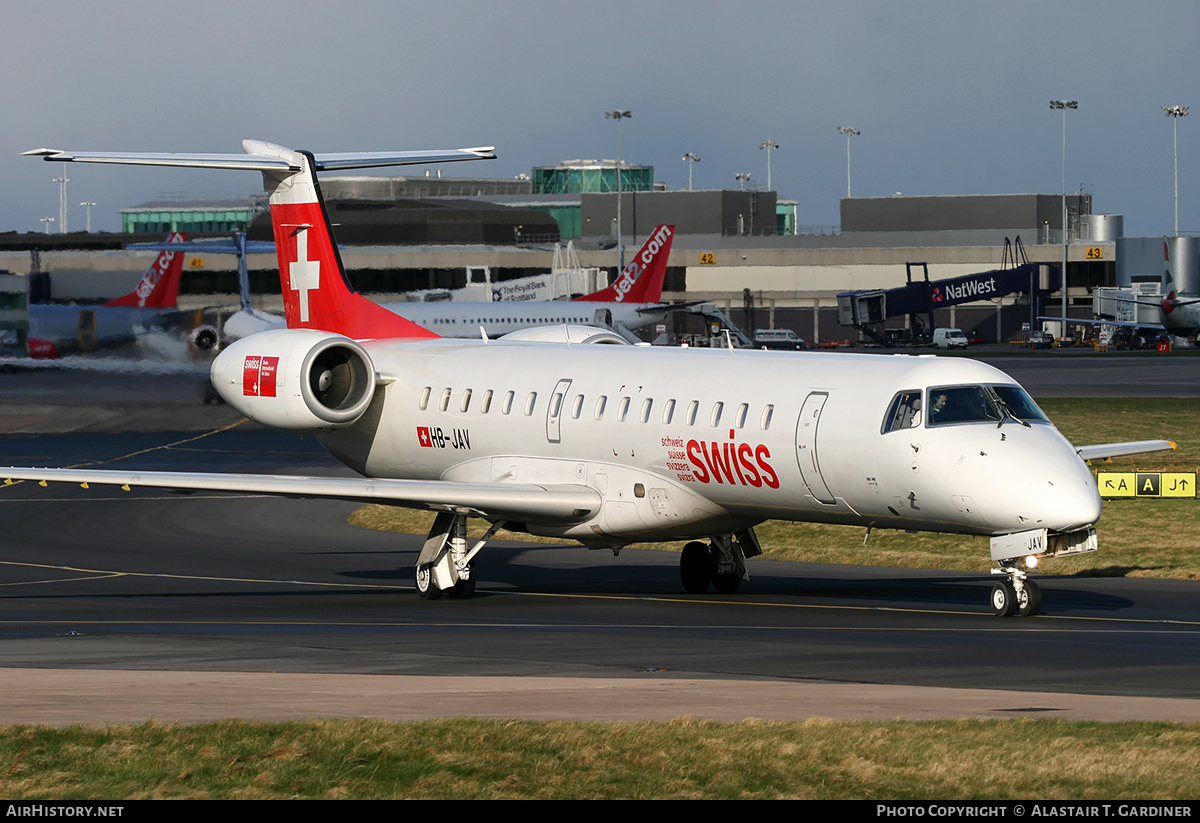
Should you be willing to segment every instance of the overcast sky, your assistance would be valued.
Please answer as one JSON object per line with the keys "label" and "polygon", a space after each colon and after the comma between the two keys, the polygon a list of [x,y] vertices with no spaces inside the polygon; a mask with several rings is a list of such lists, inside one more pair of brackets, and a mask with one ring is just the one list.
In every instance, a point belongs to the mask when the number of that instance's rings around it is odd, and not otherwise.
{"label": "overcast sky", "polygon": [[[1160,106],[1193,104],[1200,71],[1200,5],[1195,0],[958,2],[859,0],[836,2],[576,2],[572,0],[442,0],[436,3],[218,0],[193,4],[79,2],[31,3],[2,0],[3,129],[0,133],[0,230],[41,231],[40,218],[58,216],[58,166],[16,155],[41,145],[69,150],[240,151],[240,138],[252,137],[319,152],[496,146],[500,160],[445,168],[444,174],[508,177],[566,159],[615,157],[618,134],[602,112],[620,107],[633,113],[622,127],[622,159],[655,167],[656,179],[674,189],[688,184],[682,152],[696,152],[695,188],[735,188],[738,171],[766,185],[765,139],[779,143],[770,163],[773,188],[798,202],[801,225],[836,225],[846,186],[846,141],[836,127],[850,124],[862,132],[851,143],[855,196],[1061,192],[1062,113],[1049,110],[1050,99],[1078,99],[1079,110],[1067,112],[1067,188],[1090,187],[1096,212],[1124,214],[1127,236],[1157,236],[1173,230],[1172,125]],[[239,195],[262,187],[253,173],[69,166],[69,228],[84,227],[83,200],[95,201],[93,229],[118,229],[118,210],[171,191]],[[1200,114],[1179,120],[1180,230],[1200,231]]]}

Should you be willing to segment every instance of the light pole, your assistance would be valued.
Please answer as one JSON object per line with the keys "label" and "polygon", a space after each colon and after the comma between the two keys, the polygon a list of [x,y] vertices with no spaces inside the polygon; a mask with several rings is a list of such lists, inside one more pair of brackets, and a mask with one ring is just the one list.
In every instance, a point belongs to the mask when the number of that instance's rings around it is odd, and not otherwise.
{"label": "light pole", "polygon": [[67,234],[67,184],[69,180],[66,175],[66,164],[63,162],[63,171],[62,176],[51,180],[60,184],[60,210],[59,214],[60,234]]}
{"label": "light pole", "polygon": [[1178,118],[1187,116],[1189,112],[1189,106],[1163,106],[1162,109],[1167,117],[1172,117],[1174,137],[1174,232],[1177,237],[1179,233],[1179,224],[1178,209],[1179,199],[1178,176],[1178,149],[1177,128]]}
{"label": "light pole", "polygon": [[1062,204],[1061,217],[1062,221],[1060,286],[1061,292],[1061,307],[1062,325],[1061,334],[1064,338],[1066,334],[1067,312],[1067,267],[1068,263],[1067,232],[1066,177],[1066,110],[1078,108],[1078,102],[1073,100],[1052,100],[1049,105],[1052,110],[1062,110]]}
{"label": "light pole", "polygon": [[750,173],[735,173],[735,177],[739,182],[740,189],[744,191],[745,182],[749,180],[751,176]]}
{"label": "light pole", "polygon": [[86,232],[90,234],[90,209],[98,204],[94,202],[88,201],[84,201],[78,205],[85,207],[86,221]]}
{"label": "light pole", "polygon": [[44,225],[45,234],[50,235],[50,224],[55,222],[55,218],[51,217],[44,217],[39,219]]}
{"label": "light pole", "polygon": [[621,120],[631,117],[630,110],[614,110],[605,112],[605,118],[616,120],[618,131],[618,147],[616,168],[617,186],[617,241],[619,260],[618,273],[624,270],[624,251],[622,229],[622,179],[621,156]]}
{"label": "light pole", "polygon": [[767,190],[772,191],[771,178],[771,151],[779,148],[779,144],[771,140],[760,142],[759,148],[767,150]]}
{"label": "light pole", "polygon": [[839,126],[837,130],[841,134],[846,135],[847,163],[847,198],[851,198],[851,161],[850,138],[859,135],[860,131],[853,127],[849,126]]}
{"label": "light pole", "polygon": [[688,190],[693,191],[692,182],[692,174],[694,162],[698,162],[702,159],[699,156],[691,152],[686,152],[681,155],[682,160],[688,163],[688,169],[689,177]]}

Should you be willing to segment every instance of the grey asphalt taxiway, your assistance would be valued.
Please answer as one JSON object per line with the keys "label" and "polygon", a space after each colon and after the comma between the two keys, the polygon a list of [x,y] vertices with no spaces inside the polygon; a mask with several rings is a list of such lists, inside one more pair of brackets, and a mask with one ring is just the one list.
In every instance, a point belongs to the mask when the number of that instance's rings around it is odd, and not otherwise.
{"label": "grey asphalt taxiway", "polygon": [[[420,601],[410,575],[422,538],[359,530],[344,523],[354,505],[331,502],[20,483],[0,489],[0,722],[70,723],[353,716],[413,719],[450,715],[637,720],[692,714],[718,719],[832,717],[1041,717],[1200,720],[1200,583],[1044,575],[1045,608],[1036,620],[996,620],[987,609],[987,574],[751,561],[752,579],[735,595],[684,595],[674,553],[626,550],[617,557],[576,547],[500,542],[480,554],[477,595],[469,600]],[[0,465],[89,465],[118,468],[314,473],[344,473],[312,440],[241,425],[228,409],[202,406],[193,376],[144,377],[82,375],[0,374]],[[1180,358],[1140,359],[1129,375],[1168,370],[1160,385],[1174,384]],[[1025,363],[1060,363],[1065,375],[1079,373],[1079,363],[1039,357]],[[996,362],[1025,382],[1020,369]]]}

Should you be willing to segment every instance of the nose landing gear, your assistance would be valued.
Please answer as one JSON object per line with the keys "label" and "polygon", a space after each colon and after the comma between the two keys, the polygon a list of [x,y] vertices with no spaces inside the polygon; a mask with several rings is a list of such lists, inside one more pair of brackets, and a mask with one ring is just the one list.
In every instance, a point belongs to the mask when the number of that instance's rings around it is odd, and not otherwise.
{"label": "nose landing gear", "polygon": [[997,583],[993,586],[990,599],[993,614],[999,617],[1019,616],[1024,617],[1034,616],[1039,613],[1042,605],[1042,595],[1039,587],[1034,581],[1029,579],[1025,571],[1013,563],[1002,562],[1000,569],[994,569],[992,573],[1009,575],[1009,579]]}

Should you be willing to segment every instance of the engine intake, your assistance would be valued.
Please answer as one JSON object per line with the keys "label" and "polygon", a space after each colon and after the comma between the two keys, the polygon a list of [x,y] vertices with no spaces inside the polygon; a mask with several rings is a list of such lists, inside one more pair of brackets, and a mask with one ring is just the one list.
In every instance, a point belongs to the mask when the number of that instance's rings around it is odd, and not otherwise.
{"label": "engine intake", "polygon": [[225,401],[251,419],[274,428],[306,432],[326,431],[352,424],[364,413],[373,398],[375,387],[375,370],[369,355],[359,344],[346,337],[330,333],[305,330],[278,330],[252,335],[228,347],[214,360],[211,371],[214,386]]}

